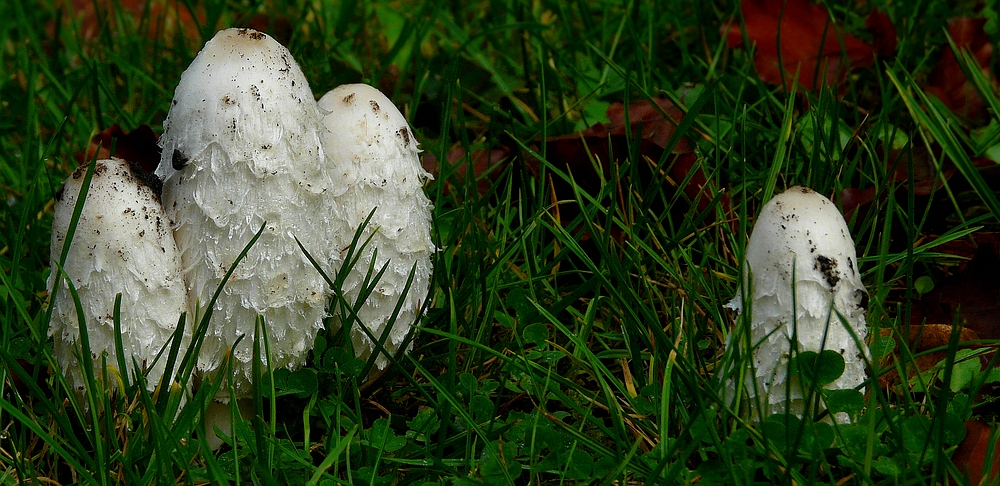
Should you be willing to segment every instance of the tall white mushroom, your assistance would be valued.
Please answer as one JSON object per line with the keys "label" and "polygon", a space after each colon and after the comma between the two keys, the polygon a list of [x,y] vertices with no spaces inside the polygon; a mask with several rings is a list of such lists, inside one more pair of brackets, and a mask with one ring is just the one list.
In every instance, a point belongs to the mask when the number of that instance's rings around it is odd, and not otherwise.
{"label": "tall white mushroom", "polygon": [[[54,298],[49,333],[54,339],[54,354],[71,384],[79,393],[85,389],[84,373],[80,361],[81,356],[79,319],[65,276],[71,280],[78,293],[86,323],[96,379],[105,375],[100,368],[103,353],[107,353],[108,378],[117,378],[120,373],[113,313],[116,294],[121,294],[120,326],[123,356],[130,382],[136,381],[134,362],[145,368],[147,385],[151,391],[161,380],[167,359],[166,353],[153,363],[157,355],[172,338],[180,316],[186,307],[185,287],[180,270],[180,260],[168,219],[160,202],[159,181],[149,177],[120,158],[96,161],[94,173],[64,266],[65,277],[59,273],[58,266],[87,168],[81,166],[66,180],[56,197],[50,252],[52,270],[47,284],[51,292],[59,285]],[[113,381],[104,385],[113,389],[117,383]],[[190,338],[190,327],[186,327],[185,337]]]}
{"label": "tall white mushroom", "polygon": [[[398,302],[402,299],[402,306],[383,346],[391,353],[399,349],[421,310],[422,300],[427,298],[432,270],[431,259],[434,247],[430,234],[432,204],[423,191],[423,184],[431,176],[421,166],[417,141],[404,117],[388,98],[375,88],[361,84],[339,86],[322,97],[319,102],[326,128],[322,141],[333,171],[331,179],[341,184],[328,199],[325,208],[339,223],[338,230],[329,235],[344,251],[348,248],[355,233],[374,209],[374,213],[359,242],[370,240],[344,282],[341,290],[348,303],[354,306],[365,285],[365,278],[372,262],[376,273],[387,265],[386,270],[367,299],[357,311],[358,318],[376,339],[381,337]],[[375,350],[375,343],[356,323],[350,331],[357,358],[368,359]],[[384,369],[390,361],[381,353],[374,362],[378,370]],[[343,256],[335,255],[330,261],[332,267],[339,269],[344,263]],[[337,312],[334,317],[334,328],[339,327],[347,316]],[[403,294],[407,280],[415,268],[409,291]]]}
{"label": "tall white mushroom", "polygon": [[[239,338],[244,337],[232,352],[236,397],[247,397],[250,392],[256,316],[263,316],[269,336],[271,366],[293,368],[303,364],[319,330],[324,328],[325,306],[331,290],[297,245],[296,237],[322,261],[326,261],[327,231],[332,221],[320,210],[322,197],[331,187],[324,171],[325,158],[320,141],[321,118],[306,78],[288,50],[269,36],[251,29],[229,29],[218,32],[203,48],[182,75],[164,125],[163,154],[157,173],[164,181],[163,200],[169,216],[175,223],[175,236],[181,252],[191,309],[200,304],[202,314],[228,271],[253,236],[266,223],[262,235],[224,287],[216,303],[198,360],[198,370],[209,376],[220,367]],[[229,391],[223,386],[218,398],[227,399]]]}
{"label": "tall white mushroom", "polygon": [[[794,186],[765,204],[756,222],[746,249],[743,286],[727,306],[742,313],[745,308],[743,296],[751,297],[749,341],[740,325],[727,343],[728,348],[736,344],[744,354],[749,343],[752,364],[745,377],[744,386],[750,396],[750,409],[755,417],[788,411],[801,417],[805,410],[805,393],[797,375],[788,370],[793,343],[796,352],[833,350],[843,356],[846,367],[842,375],[824,389],[846,389],[860,387],[866,379],[865,358],[869,353],[864,343],[867,332],[864,314],[868,296],[860,277],[854,243],[841,213],[831,201],[808,188]],[[730,397],[735,388],[731,378],[727,384]],[[843,422],[848,418],[839,413],[836,420]],[[763,410],[757,408],[758,398]],[[745,322],[741,316],[736,322]]]}

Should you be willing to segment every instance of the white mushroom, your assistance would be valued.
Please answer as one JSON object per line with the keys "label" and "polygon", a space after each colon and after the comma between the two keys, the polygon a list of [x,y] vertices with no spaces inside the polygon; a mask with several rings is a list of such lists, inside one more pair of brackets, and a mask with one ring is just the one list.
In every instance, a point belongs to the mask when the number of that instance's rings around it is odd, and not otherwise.
{"label": "white mushroom", "polygon": [[[867,332],[864,314],[868,296],[860,277],[854,243],[841,213],[831,201],[808,188],[796,186],[775,197],[764,206],[756,222],[746,249],[743,286],[728,306],[742,313],[745,308],[743,296],[752,299],[747,320],[743,315],[737,319],[738,324],[749,320],[749,332],[739,325],[727,343],[730,348],[735,341],[741,351],[753,359],[743,381],[750,396],[750,409],[755,417],[789,411],[801,417],[805,411],[805,392],[797,374],[789,372],[790,356],[799,352],[833,350],[844,357],[846,368],[842,375],[824,388],[829,389],[859,388],[866,380],[865,357],[870,355],[864,342]],[[727,391],[732,398],[734,384],[730,378]],[[846,414],[837,414],[836,421],[847,421]],[[747,344],[753,348],[747,353]]]}
{"label": "white mushroom", "polygon": [[[94,367],[93,374],[98,379],[105,375],[99,367],[106,358],[109,378],[116,378],[107,387],[114,388],[121,373],[115,341],[116,333],[113,312],[117,293],[122,295],[120,320],[122,348],[130,382],[135,382],[134,362],[145,368],[147,385],[151,391],[161,380],[167,359],[166,352],[153,362],[157,355],[172,338],[186,301],[184,283],[180,273],[180,260],[168,219],[160,203],[159,180],[148,177],[121,159],[97,160],[91,184],[64,264],[65,278],[57,269],[87,169],[81,166],[66,180],[56,197],[50,253],[52,269],[48,282],[50,292],[55,291],[49,334],[54,338],[54,354],[72,387],[81,393],[85,388],[84,373],[79,360],[81,356],[79,320],[66,278],[71,280],[79,295],[86,324]],[[186,327],[185,344],[190,336],[190,327]]]}
{"label": "white mushroom", "polygon": [[[270,345],[270,367],[296,367],[304,364],[318,331],[324,328],[325,306],[331,290],[295,242],[296,237],[322,261],[326,261],[328,217],[320,210],[323,193],[329,192],[330,184],[324,177],[325,158],[320,142],[321,117],[306,79],[287,49],[265,34],[249,29],[229,29],[218,32],[203,48],[182,75],[164,125],[163,154],[157,173],[164,181],[163,200],[169,216],[175,223],[175,235],[182,257],[191,310],[201,307],[200,317],[225,276],[252,237],[266,223],[262,235],[223,288],[213,312],[198,361],[198,370],[209,376],[220,367],[239,338],[244,338],[232,352],[236,397],[250,396],[255,323],[258,315],[265,319]],[[224,385],[217,398],[228,399],[229,393]]]}
{"label": "white mushroom", "polygon": [[[430,234],[432,204],[423,191],[423,183],[431,176],[421,166],[417,141],[404,117],[388,98],[375,88],[361,84],[339,86],[325,95],[318,101],[326,128],[323,137],[323,145],[334,172],[330,179],[344,183],[327,200],[325,208],[342,225],[329,236],[345,250],[350,246],[353,237],[374,208],[374,213],[359,242],[370,240],[344,282],[341,290],[348,303],[354,305],[365,286],[365,278],[373,262],[375,274],[387,265],[386,270],[370,295],[357,312],[358,318],[377,340],[381,337],[398,302],[402,299],[402,306],[383,346],[391,353],[397,351],[417,318],[429,290],[431,273],[431,257],[434,247]],[[367,360],[375,349],[375,343],[358,325],[350,328],[356,356]],[[381,353],[374,362],[378,370],[384,369],[390,361]],[[338,312],[334,317],[334,329],[339,328],[348,316]],[[330,265],[339,269],[344,264],[343,257],[334,257]],[[404,296],[404,287],[414,268],[412,283]]]}

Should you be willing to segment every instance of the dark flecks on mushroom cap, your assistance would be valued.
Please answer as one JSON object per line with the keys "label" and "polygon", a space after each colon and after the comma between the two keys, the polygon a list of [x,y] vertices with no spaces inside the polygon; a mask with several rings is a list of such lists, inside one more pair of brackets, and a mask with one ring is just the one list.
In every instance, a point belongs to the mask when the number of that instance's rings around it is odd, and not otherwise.
{"label": "dark flecks on mushroom cap", "polygon": [[836,259],[822,255],[817,255],[815,265],[815,269],[823,274],[831,289],[835,288],[840,279],[840,277],[837,272],[838,263]]}
{"label": "dark flecks on mushroom cap", "polygon": [[264,39],[265,36],[266,35],[256,30],[247,28],[243,28],[238,30],[238,35],[247,37],[253,40],[257,40],[258,41]]}
{"label": "dark flecks on mushroom cap", "polygon": [[171,164],[174,170],[180,170],[184,168],[189,162],[189,158],[182,153],[179,149],[175,149],[172,155]]}
{"label": "dark flecks on mushroom cap", "polygon": [[410,136],[409,131],[407,127],[403,127],[396,132],[397,137],[401,139],[404,147],[408,147],[410,143]]}
{"label": "dark flecks on mushroom cap", "polygon": [[[72,174],[72,177],[75,181],[84,177],[88,169],[88,165],[80,165]],[[105,173],[107,169],[106,165],[102,162],[98,161],[95,166],[94,177],[100,177]]]}
{"label": "dark flecks on mushroom cap", "polygon": [[380,107],[376,101],[375,100],[371,100],[370,102],[373,112],[377,113],[380,111]]}
{"label": "dark flecks on mushroom cap", "polygon": [[355,93],[350,93],[342,99],[342,103],[349,104],[353,103],[355,97]]}
{"label": "dark flecks on mushroom cap", "polygon": [[161,180],[153,174],[143,170],[139,164],[128,161],[128,166],[132,175],[140,185],[143,185],[150,188],[154,195],[159,204],[163,185]]}

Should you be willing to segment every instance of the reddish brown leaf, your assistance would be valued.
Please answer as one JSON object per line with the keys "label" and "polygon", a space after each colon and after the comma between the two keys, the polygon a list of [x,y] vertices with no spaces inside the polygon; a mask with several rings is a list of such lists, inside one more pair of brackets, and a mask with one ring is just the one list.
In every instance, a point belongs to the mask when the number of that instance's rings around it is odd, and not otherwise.
{"label": "reddish brown leaf", "polygon": [[841,205],[846,219],[850,219],[856,210],[869,204],[874,201],[876,193],[876,188],[872,187],[867,189],[846,188],[841,191]]}
{"label": "reddish brown leaf", "polygon": [[[978,126],[989,122],[989,114],[986,105],[962,70],[951,47],[945,44],[941,58],[932,70],[924,87],[925,91],[939,99],[952,111],[967,118]],[[992,86],[996,87],[997,83],[989,68],[991,56],[994,48],[983,30],[987,19],[961,18],[948,20],[948,32],[958,49],[970,52],[984,75],[990,80]]]}
{"label": "reddish brown leaf", "polygon": [[983,339],[1000,339],[1000,282],[996,277],[1000,272],[1000,246],[997,241],[984,238],[983,242],[979,240],[972,259],[956,273],[944,279],[936,285],[934,289],[914,304],[911,316],[911,325],[917,325],[923,322],[936,323],[950,323],[956,320]]}
{"label": "reddish brown leaf", "polygon": [[[874,51],[872,47],[846,33],[831,21],[825,8],[806,0],[742,0],[741,6],[747,37],[755,49],[754,62],[761,79],[769,83],[787,87],[798,71],[799,82],[807,91],[822,86],[837,87],[846,77],[848,72],[869,66],[874,62]],[[728,29],[722,32],[731,48],[742,46],[744,33],[741,29],[738,20],[734,20]]]}
{"label": "reddish brown leaf", "polygon": [[[940,172],[932,160],[931,153],[924,145],[914,146],[912,151],[894,150],[890,152],[889,160],[890,180],[905,185],[909,178],[908,173],[911,166],[913,171],[914,191],[915,195],[927,195],[942,186],[942,182],[951,179],[957,170],[953,163],[948,159],[943,163]],[[936,145],[932,147],[936,159],[941,160],[941,148]],[[912,153],[912,161],[908,159]]]}
{"label": "reddish brown leaf", "polygon": [[[926,324],[902,326],[900,331],[906,334],[901,338],[906,340],[910,351],[916,354],[933,349],[949,346],[953,330],[953,326],[949,324]],[[909,377],[913,377],[919,372],[929,370],[947,358],[947,351],[942,350],[930,353],[922,354],[914,359],[915,368],[908,367]],[[897,370],[893,369],[879,376],[879,383],[884,388],[889,388],[899,383]],[[959,348],[966,347],[960,343],[980,340],[978,336],[973,330],[962,328],[959,332]],[[895,336],[894,329],[884,328],[879,331],[881,336]],[[902,360],[897,346],[891,359]],[[891,361],[882,364],[884,366],[892,366]]]}
{"label": "reddish brown leaf", "polygon": [[871,33],[873,40],[872,46],[877,56],[882,57],[887,57],[892,55],[896,52],[897,43],[896,30],[889,17],[876,9],[869,16],[865,23],[867,30]]}
{"label": "reddish brown leaf", "polygon": [[85,153],[81,153],[76,156],[78,163],[82,164],[87,163],[95,157],[99,159],[111,157],[111,149],[114,144],[115,150],[114,156],[135,163],[147,173],[153,173],[160,161],[161,150],[157,143],[158,137],[148,125],[141,125],[131,132],[125,132],[116,124],[91,137],[91,142]]}
{"label": "reddish brown leaf", "polygon": [[[598,124],[583,131],[585,137],[595,136],[600,137],[626,135],[626,125],[630,126],[633,131],[641,128],[640,138],[664,149],[675,132],[677,126],[683,117],[683,112],[666,99],[654,98],[659,110],[646,100],[629,106],[628,111],[629,119],[627,125],[625,119],[625,105],[621,103],[612,103],[606,111],[607,117],[611,121],[607,124]],[[673,148],[672,153],[685,153],[693,151],[685,138],[681,138]],[[666,113],[670,119],[664,118],[662,113]]]}
{"label": "reddish brown leaf", "polygon": [[[715,190],[713,185],[709,183],[702,167],[697,164],[699,160],[694,153],[690,152],[678,156],[671,170],[671,174],[674,184],[680,184],[691,174],[689,181],[683,187],[683,191],[690,200],[695,201],[699,211],[705,211],[715,196]],[[724,195],[721,201],[724,210],[728,211],[730,207],[730,200],[728,195]]]}
{"label": "reddish brown leaf", "polygon": [[[966,437],[955,451],[952,457],[953,463],[960,472],[964,474],[970,485],[991,484],[995,482],[1000,471],[1000,443],[996,442],[991,445],[992,426],[979,421],[966,421]],[[987,465],[987,455],[992,449],[994,456],[989,459],[989,477],[985,478],[983,473]]]}
{"label": "reddish brown leaf", "polygon": [[292,24],[286,17],[279,15],[271,15],[263,13],[257,13],[247,21],[243,22],[244,26],[268,34],[277,41],[283,45],[288,45],[291,39],[294,28]]}
{"label": "reddish brown leaf", "polygon": [[201,39],[197,25],[205,23],[205,16],[203,11],[196,9],[197,20],[185,3],[178,0],[68,0],[69,7],[66,12],[67,20],[71,19],[78,22],[80,38],[86,41],[96,40],[103,29],[115,27],[120,17],[130,17],[136,25],[148,20],[147,38],[153,39],[162,36],[171,36],[178,30],[183,32],[182,38]]}
{"label": "reddish brown leaf", "polygon": [[[485,194],[489,191],[491,186],[498,178],[511,152],[506,146],[501,145],[490,150],[476,149],[470,154],[471,160],[471,165],[476,182],[478,194]],[[461,147],[455,147],[448,151],[446,158],[447,167],[454,178],[454,183],[460,184],[465,182],[468,173],[469,165],[465,160],[467,151]],[[440,161],[432,154],[423,155],[422,162],[424,169],[436,177],[440,176],[442,169]],[[450,194],[453,190],[452,181],[441,181],[447,184],[444,191]]]}
{"label": "reddish brown leaf", "polygon": [[[572,175],[576,184],[583,190],[594,193],[600,190],[602,181],[625,180],[632,174],[618,172],[619,161],[632,157],[629,135],[638,141],[638,159],[634,168],[639,176],[639,183],[646,184],[657,179],[665,180],[667,188],[676,187],[688,178],[687,184],[681,189],[688,198],[696,203],[700,212],[706,210],[716,193],[686,138],[682,137],[675,142],[667,159],[667,167],[656,167],[685,114],[668,100],[656,98],[654,105],[646,101],[626,106],[621,103],[613,103],[607,110],[608,122],[595,125],[580,132],[535,141],[535,150],[540,153],[543,144],[548,164]],[[511,149],[502,145],[490,150],[476,150],[471,154],[472,168],[480,195],[486,193],[511,154]],[[447,163],[454,167],[455,180],[459,182],[466,180],[469,164],[462,162],[467,153],[461,148],[454,148],[446,154]],[[552,178],[554,202],[575,198],[573,188],[558,178]],[[440,161],[430,154],[423,158],[424,168],[436,175],[441,173]],[[527,154],[524,158],[527,170],[536,176],[541,173],[541,161]],[[566,208],[560,216],[566,221],[576,215],[574,208]],[[722,202],[724,208],[730,207],[728,196],[724,196]],[[607,161],[609,154],[614,154],[615,160]]]}

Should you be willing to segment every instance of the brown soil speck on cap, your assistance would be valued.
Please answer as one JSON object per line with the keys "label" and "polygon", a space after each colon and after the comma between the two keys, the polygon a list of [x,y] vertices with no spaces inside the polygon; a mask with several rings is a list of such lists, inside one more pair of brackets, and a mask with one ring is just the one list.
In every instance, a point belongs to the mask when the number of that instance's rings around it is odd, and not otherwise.
{"label": "brown soil speck on cap", "polygon": [[190,160],[179,150],[175,149],[172,155],[172,159],[171,159],[173,170],[180,170],[184,168]]}
{"label": "brown soil speck on cap", "polygon": [[238,30],[238,35],[247,37],[253,40],[262,40],[265,36],[264,34],[258,31],[251,29],[245,29],[247,28]]}
{"label": "brown soil speck on cap", "polygon": [[355,95],[356,94],[352,93],[342,98],[342,102],[346,104],[350,104],[354,102]]}
{"label": "brown soil speck on cap", "polygon": [[[79,179],[83,178],[87,171],[88,167],[87,165],[81,165],[74,171],[72,175],[73,179]],[[108,170],[105,164],[101,162],[97,162],[95,166],[94,177],[100,177]]]}
{"label": "brown soil speck on cap", "polygon": [[377,113],[380,111],[380,107],[376,101],[372,100],[370,102],[373,112]]}
{"label": "brown soil speck on cap", "polygon": [[837,267],[838,263],[835,258],[820,255],[816,257],[815,268],[823,274],[827,282],[832,289],[836,286],[840,279],[839,275],[837,273]]}
{"label": "brown soil speck on cap", "polygon": [[409,146],[410,142],[410,137],[408,129],[405,126],[396,132],[397,137],[402,139],[403,145],[405,147]]}

